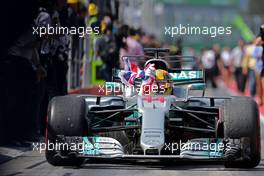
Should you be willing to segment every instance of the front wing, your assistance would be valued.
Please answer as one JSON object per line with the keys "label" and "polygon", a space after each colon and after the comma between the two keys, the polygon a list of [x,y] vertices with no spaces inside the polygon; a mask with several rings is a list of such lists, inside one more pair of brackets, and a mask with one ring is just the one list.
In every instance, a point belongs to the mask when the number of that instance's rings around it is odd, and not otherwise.
{"label": "front wing", "polygon": [[[165,155],[149,155],[127,154],[124,150],[122,145],[116,139],[108,137],[101,137],[97,136],[89,137],[72,137],[58,136],[58,141],[54,145],[61,155],[60,157],[69,157],[67,156],[76,157],[82,157],[88,159],[109,160],[107,159],[128,160],[172,160],[186,160],[209,161],[224,161],[227,159],[224,154],[224,150],[219,148],[214,150],[202,149],[185,148],[180,154],[176,155],[177,154]],[[199,138],[201,139],[195,139],[193,140],[204,141],[208,144],[213,140],[220,144],[224,140],[222,139]],[[50,145],[48,140],[46,145]],[[57,147],[62,145],[64,148]],[[189,141],[189,144],[193,142]]]}

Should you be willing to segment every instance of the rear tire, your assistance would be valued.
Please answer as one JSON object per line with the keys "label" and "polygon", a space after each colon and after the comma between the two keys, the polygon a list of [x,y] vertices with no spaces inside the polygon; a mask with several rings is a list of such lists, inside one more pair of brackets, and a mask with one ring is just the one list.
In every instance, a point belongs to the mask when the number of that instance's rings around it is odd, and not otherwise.
{"label": "rear tire", "polygon": [[[225,101],[224,108],[224,136],[227,140],[227,138],[241,139],[241,138],[246,140],[241,140],[241,145],[246,146],[245,149],[237,151],[226,152],[227,161],[224,163],[226,167],[231,168],[229,167],[244,168],[252,168],[258,165],[260,161],[260,132],[259,117],[259,113],[258,106],[254,100],[248,97],[232,97],[232,99]],[[236,160],[237,156],[234,156],[241,153],[245,153],[246,150],[246,157],[241,156],[243,160]]]}
{"label": "rear tire", "polygon": [[[86,125],[85,116],[85,100],[80,97],[69,95],[61,96],[53,98],[50,102],[48,112],[47,127],[46,142],[52,143],[56,144],[57,135],[72,136],[83,136]],[[46,158],[49,163],[55,166],[79,166],[85,161],[81,158],[65,156],[61,157],[62,156],[60,151],[46,149]]]}

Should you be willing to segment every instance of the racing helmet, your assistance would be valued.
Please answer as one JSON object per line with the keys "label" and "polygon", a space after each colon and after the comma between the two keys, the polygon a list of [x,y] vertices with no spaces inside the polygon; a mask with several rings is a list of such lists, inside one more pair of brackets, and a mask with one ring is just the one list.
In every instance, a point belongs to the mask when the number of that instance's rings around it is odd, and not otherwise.
{"label": "racing helmet", "polygon": [[164,95],[171,95],[172,91],[172,81],[169,75],[168,71],[161,69],[157,69],[156,72],[156,76],[155,74],[156,80],[155,78],[156,82],[157,86],[158,86],[159,92],[160,93]]}
{"label": "racing helmet", "polygon": [[145,68],[148,64],[155,64],[155,69],[158,70],[156,69],[161,69],[167,71],[168,71],[168,63],[166,61],[159,59],[152,59],[148,60],[145,64]]}

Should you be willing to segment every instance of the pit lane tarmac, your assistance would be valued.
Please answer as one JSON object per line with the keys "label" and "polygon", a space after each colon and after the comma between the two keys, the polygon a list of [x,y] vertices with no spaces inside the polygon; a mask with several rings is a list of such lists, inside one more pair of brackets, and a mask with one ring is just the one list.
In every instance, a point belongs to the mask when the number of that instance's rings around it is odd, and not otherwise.
{"label": "pit lane tarmac", "polygon": [[[251,175],[264,176],[264,117],[261,116],[261,132],[262,154],[262,159],[260,163],[256,168],[250,169],[241,169],[225,168],[221,162],[173,162],[169,163],[147,162],[144,161],[131,163],[115,163],[111,161],[106,163],[86,163],[79,167],[55,167],[46,162],[44,154],[37,151],[33,151],[28,148],[20,148],[0,147],[0,176],[26,176],[37,175],[44,176],[48,175],[55,176],[76,176],[80,175],[99,176],[148,176],[158,176],[162,175],[167,176],[171,175],[176,176],[203,175],[201,176],[214,175],[233,175],[246,176]],[[215,90],[211,89],[207,90],[206,95],[226,96],[231,94],[224,88],[220,88]]]}

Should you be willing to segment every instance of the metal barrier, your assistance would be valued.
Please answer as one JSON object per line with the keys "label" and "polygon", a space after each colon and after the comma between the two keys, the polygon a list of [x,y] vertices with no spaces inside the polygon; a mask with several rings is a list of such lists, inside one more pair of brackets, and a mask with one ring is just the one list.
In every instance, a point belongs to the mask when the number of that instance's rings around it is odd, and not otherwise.
{"label": "metal barrier", "polygon": [[[90,65],[90,62],[88,57],[89,47],[87,47],[88,38],[78,38],[78,44],[73,41],[73,37],[71,37],[70,40],[70,49],[68,57],[68,67],[69,67],[67,75],[68,85],[68,90],[77,89],[85,87],[88,87],[90,83],[89,78],[90,80],[90,74],[88,74],[89,69]],[[73,46],[76,45],[77,44],[77,46]]]}

